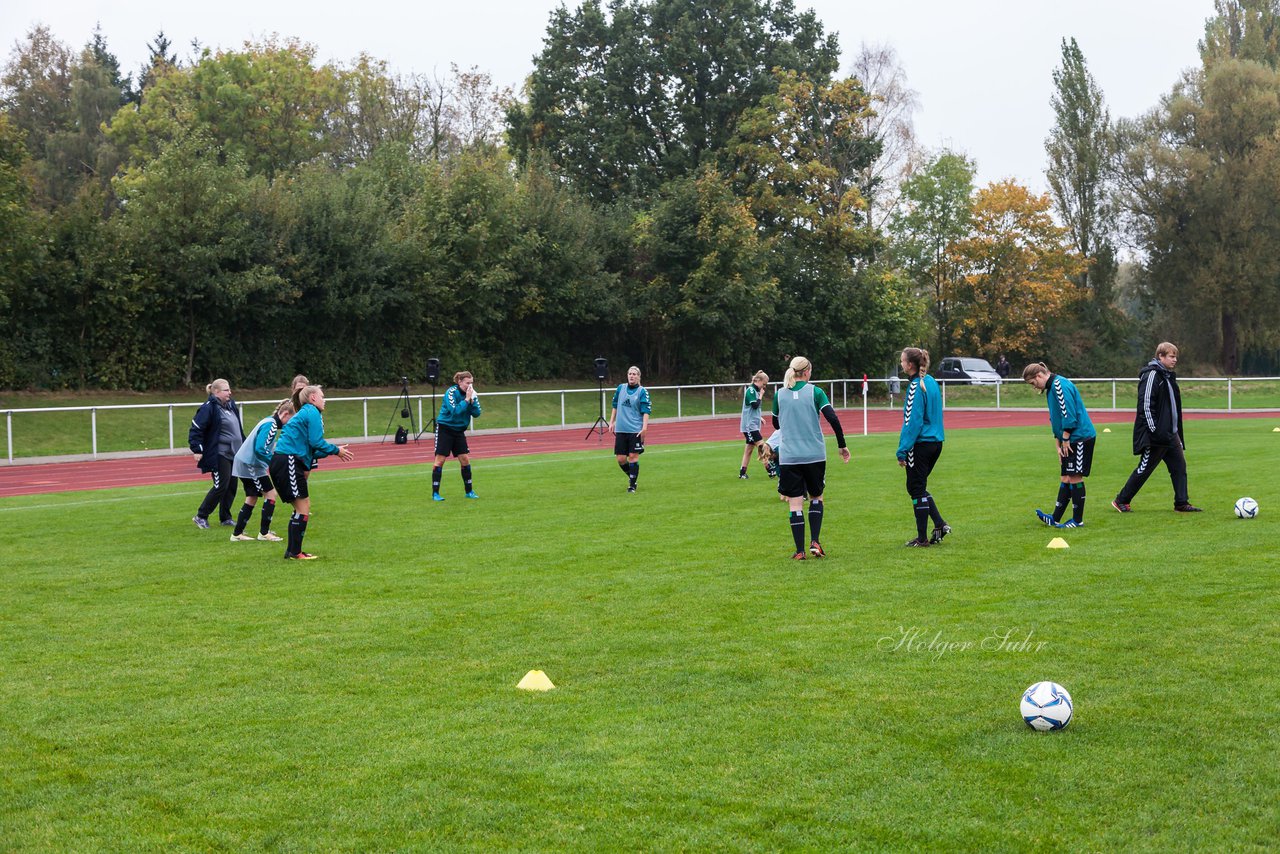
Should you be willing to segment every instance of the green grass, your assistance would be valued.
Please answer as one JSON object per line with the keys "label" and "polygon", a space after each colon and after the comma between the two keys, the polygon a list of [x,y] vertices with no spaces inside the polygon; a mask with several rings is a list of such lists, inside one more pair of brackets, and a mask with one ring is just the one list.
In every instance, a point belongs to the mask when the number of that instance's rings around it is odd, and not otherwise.
{"label": "green grass", "polygon": [[[1067,533],[1071,549],[1053,552],[1030,511],[1056,494],[1056,466],[1047,429],[952,431],[930,487],[956,531],[941,548],[904,550],[913,526],[890,436],[853,439],[854,462],[828,467],[827,560],[793,563],[785,512],[763,475],[737,481],[738,444],[652,446],[634,496],[606,451],[473,461],[480,501],[464,501],[455,465],[446,470],[443,504],[429,502],[425,467],[318,472],[307,545],[321,560],[286,564],[277,545],[226,542],[226,528],[202,533],[189,524],[200,484],[0,499],[0,847],[36,850],[736,849],[1272,849],[1280,821],[1274,735],[1280,723],[1280,617],[1273,556],[1280,488],[1246,461],[1275,459],[1278,436],[1261,422],[1197,422],[1189,438],[1192,498],[1209,512],[1174,515],[1167,477],[1157,472],[1125,518],[1105,504],[1133,464],[1124,433],[1100,436],[1086,529]],[[1040,678],[1062,682],[1074,695],[1077,719],[1062,733],[1032,733],[1017,716],[1020,691]],[[893,647],[913,626],[924,637],[973,646],[944,653]],[[513,686],[529,668],[544,669],[558,688],[538,696]],[[1236,521],[1230,504],[1243,493],[1260,500],[1259,519]],[[984,640],[1008,632],[1044,646],[1003,652]]]}

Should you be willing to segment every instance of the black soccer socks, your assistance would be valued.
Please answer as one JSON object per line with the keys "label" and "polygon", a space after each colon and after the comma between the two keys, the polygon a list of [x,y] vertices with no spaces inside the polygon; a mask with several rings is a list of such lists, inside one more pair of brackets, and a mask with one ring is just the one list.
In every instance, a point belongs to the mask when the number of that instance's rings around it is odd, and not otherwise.
{"label": "black soccer socks", "polygon": [[800,511],[790,511],[790,525],[797,552],[804,552],[805,548],[804,538],[805,528],[804,514]]}
{"label": "black soccer socks", "polygon": [[1084,482],[1071,484],[1071,500],[1073,508],[1073,520],[1078,524],[1083,523],[1086,491]]}
{"label": "black soccer socks", "polygon": [[1054,506],[1053,519],[1055,523],[1060,522],[1068,504],[1072,499],[1072,485],[1061,481],[1057,498]]}
{"label": "black soccer socks", "polygon": [[432,470],[432,492],[438,494],[440,489],[443,467],[441,466],[435,466]]}
{"label": "black soccer socks", "polygon": [[272,520],[276,502],[270,499],[265,499],[262,508],[260,519],[260,534],[264,536],[270,531],[270,525]]}
{"label": "black soccer socks", "polygon": [[242,535],[253,513],[253,505],[246,503],[239,510],[236,523],[233,534],[236,536]]}
{"label": "black soccer socks", "polygon": [[809,508],[809,516],[810,538],[814,541],[820,541],[820,533],[823,516],[823,502],[819,501],[810,501]]}

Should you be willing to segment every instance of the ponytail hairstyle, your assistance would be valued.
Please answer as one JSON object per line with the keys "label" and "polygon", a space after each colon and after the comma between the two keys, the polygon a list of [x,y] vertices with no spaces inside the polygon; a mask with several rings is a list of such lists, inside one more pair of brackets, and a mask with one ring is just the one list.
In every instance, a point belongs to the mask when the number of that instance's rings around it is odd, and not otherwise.
{"label": "ponytail hairstyle", "polygon": [[279,403],[274,413],[277,417],[282,419],[287,415],[291,416],[296,413],[297,408],[291,398],[286,398]]}
{"label": "ponytail hairstyle", "polygon": [[229,382],[225,379],[219,378],[214,380],[206,386],[206,390],[207,394],[212,395],[217,391],[224,389],[229,388]]}
{"label": "ponytail hairstyle", "polygon": [[787,389],[794,388],[797,381],[795,375],[812,371],[812,366],[809,360],[802,356],[797,356],[792,359],[784,377],[784,384]]}
{"label": "ponytail hairstyle", "polygon": [[915,372],[917,376],[922,376],[927,373],[930,363],[930,357],[928,351],[920,348],[908,347],[903,350],[902,354],[909,364],[915,368]]}
{"label": "ponytail hairstyle", "polygon": [[310,401],[313,396],[322,389],[321,385],[308,385],[296,391],[292,401],[295,405],[295,411],[299,410]]}
{"label": "ponytail hairstyle", "polygon": [[761,370],[755,373],[752,378],[753,384],[758,381],[767,387],[769,380],[768,374]]}
{"label": "ponytail hairstyle", "polygon": [[1022,373],[1022,377],[1024,381],[1028,382],[1034,377],[1044,373],[1052,373],[1045,363],[1041,362],[1027,364]]}
{"label": "ponytail hairstyle", "polygon": [[453,381],[454,385],[459,385],[463,379],[470,378],[474,379],[472,374],[468,371],[459,371],[454,374]]}
{"label": "ponytail hairstyle", "polygon": [[311,384],[305,375],[299,374],[294,377],[291,383],[291,392]]}

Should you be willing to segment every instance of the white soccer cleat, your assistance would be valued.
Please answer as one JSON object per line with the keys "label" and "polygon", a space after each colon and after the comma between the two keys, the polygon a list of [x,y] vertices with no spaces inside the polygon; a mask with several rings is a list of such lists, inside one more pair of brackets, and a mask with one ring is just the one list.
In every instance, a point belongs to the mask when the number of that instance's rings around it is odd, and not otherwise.
{"label": "white soccer cleat", "polygon": [[260,534],[255,538],[260,541],[279,542],[284,539],[270,531],[265,534]]}
{"label": "white soccer cleat", "polygon": [[230,536],[230,542],[252,541],[255,539],[247,534],[241,533],[243,534],[234,534]]}

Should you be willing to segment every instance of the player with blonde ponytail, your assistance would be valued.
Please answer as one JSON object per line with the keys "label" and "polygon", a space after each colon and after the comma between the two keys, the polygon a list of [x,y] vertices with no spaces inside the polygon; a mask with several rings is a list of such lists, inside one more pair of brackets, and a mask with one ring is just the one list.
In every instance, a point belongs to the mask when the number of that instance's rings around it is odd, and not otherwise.
{"label": "player with blonde ponytail", "polygon": [[783,435],[779,451],[779,492],[788,500],[790,525],[796,549],[792,559],[805,560],[805,519],[802,507],[805,495],[809,495],[810,554],[817,559],[827,556],[819,540],[824,510],[826,447],[818,416],[824,416],[834,431],[842,460],[847,463],[850,457],[841,424],[823,389],[811,384],[812,364],[802,355],[792,359],[784,377],[784,387],[773,396],[772,422],[775,429],[782,429]]}

